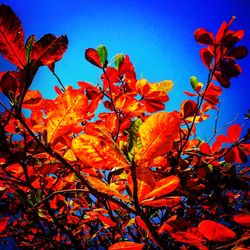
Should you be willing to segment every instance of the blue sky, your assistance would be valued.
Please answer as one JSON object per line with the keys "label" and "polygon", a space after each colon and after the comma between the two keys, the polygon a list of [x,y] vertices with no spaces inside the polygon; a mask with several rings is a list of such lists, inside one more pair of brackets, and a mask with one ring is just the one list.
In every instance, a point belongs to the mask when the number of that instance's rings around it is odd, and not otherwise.
{"label": "blue sky", "polygon": [[[26,0],[2,0],[1,2],[12,7],[21,20],[26,38],[31,34],[35,34],[38,39],[46,33],[51,33],[56,35],[67,34],[69,41],[69,47],[63,58],[56,66],[56,72],[65,85],[77,86],[78,81],[83,80],[95,84],[100,82],[100,70],[84,60],[84,49],[91,47],[95,48],[100,44],[105,44],[109,52],[109,60],[117,53],[128,54],[134,64],[138,78],[143,77],[153,82],[168,79],[172,80],[175,84],[173,89],[170,93],[170,100],[167,104],[167,110],[171,111],[179,108],[181,101],[188,97],[183,94],[184,90],[191,90],[189,83],[189,77],[193,75],[197,76],[199,80],[205,82],[207,77],[207,71],[200,61],[199,52],[201,46],[196,43],[193,36],[194,29],[203,27],[215,33],[224,19],[228,21],[233,15],[238,17],[231,28],[245,30],[246,34],[241,44],[250,47],[250,17],[249,13],[250,1],[246,0],[224,0],[220,1],[216,0],[205,1],[191,0],[187,1],[179,0],[174,1],[164,0],[145,1],[79,0],[36,1]],[[220,116],[219,127],[235,118],[236,114],[240,112],[238,123],[245,123],[245,129],[250,126],[243,119],[243,115],[250,108],[249,99],[250,59],[248,57],[238,62],[243,67],[243,73],[237,78],[232,80],[232,87],[223,91]],[[58,84],[56,79],[52,76],[48,69],[45,67],[40,69],[31,88],[40,90],[46,98],[55,98],[54,85]],[[212,132],[211,120],[201,125],[200,136],[208,138]],[[0,56],[0,71],[10,70],[14,67],[8,63]]]}

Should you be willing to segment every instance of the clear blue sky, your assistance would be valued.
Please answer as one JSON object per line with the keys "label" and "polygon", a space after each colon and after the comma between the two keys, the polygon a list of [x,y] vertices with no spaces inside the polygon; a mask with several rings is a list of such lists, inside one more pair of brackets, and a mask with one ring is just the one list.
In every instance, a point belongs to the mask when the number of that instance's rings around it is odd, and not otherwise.
{"label": "clear blue sky", "polygon": [[[99,80],[100,70],[86,62],[84,58],[84,49],[91,47],[95,48],[100,44],[105,44],[109,52],[109,59],[117,53],[128,54],[135,66],[138,79],[141,75],[151,81],[158,81],[171,78],[175,84],[170,94],[170,100],[167,104],[167,111],[178,109],[181,102],[186,97],[182,90],[190,90],[189,79],[190,75],[196,75],[201,81],[205,82],[207,77],[207,71],[200,61],[199,52],[201,46],[196,43],[193,36],[194,30],[202,26],[210,31],[216,32],[223,20],[228,21],[233,15],[238,17],[231,28],[245,30],[246,34],[241,44],[250,47],[250,0],[212,0],[208,1],[194,0],[185,1],[181,0],[170,1],[166,0],[137,1],[125,0],[118,1],[112,0],[59,0],[55,1],[41,0],[37,1],[27,0],[2,0],[1,2],[11,6],[21,20],[26,38],[32,33],[38,38],[47,33],[52,33],[56,35],[67,34],[69,41],[69,46],[64,58],[56,65],[56,72],[65,85],[71,85],[76,87],[79,80],[84,80],[96,84]],[[237,78],[232,81],[232,87],[223,91],[219,126],[222,125],[234,118],[239,111],[240,115],[238,121],[243,123],[243,115],[250,107],[249,102],[250,84],[250,56],[238,62],[243,67],[243,73]],[[40,69],[32,86],[33,89],[39,89],[45,97],[52,99],[55,95],[53,88],[58,82],[50,73],[48,68]],[[200,135],[208,137],[212,132],[208,123],[204,123]],[[14,68],[0,56],[0,71]],[[245,127],[249,126],[249,122]]]}

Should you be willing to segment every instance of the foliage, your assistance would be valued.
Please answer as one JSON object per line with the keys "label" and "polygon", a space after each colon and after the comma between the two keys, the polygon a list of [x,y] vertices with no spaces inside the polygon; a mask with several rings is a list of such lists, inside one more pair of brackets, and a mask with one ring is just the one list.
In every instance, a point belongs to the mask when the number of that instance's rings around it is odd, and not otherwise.
{"label": "foliage", "polygon": [[[152,84],[145,79],[137,79],[134,67],[128,55],[118,54],[114,60],[114,68],[109,61],[107,48],[102,44],[96,49],[90,48],[85,51],[85,58],[102,71],[101,76],[102,86],[83,82],[78,83],[78,90],[68,86],[55,87],[57,97],[53,100],[45,99],[38,90],[30,90],[30,86],[40,67],[47,66],[55,76],[55,63],[61,59],[67,48],[68,42],[67,37],[47,34],[38,40],[32,34],[24,44],[24,34],[20,21],[11,8],[2,4],[0,8],[0,53],[18,68],[14,71],[2,72],[0,84],[2,94],[8,98],[9,104],[0,101],[4,110],[0,116],[0,198],[0,237],[12,237],[20,248],[45,249],[95,249],[99,248],[120,249],[229,249],[245,249],[249,241],[248,186],[247,166],[237,171],[237,165],[247,162],[247,157],[250,153],[249,133],[242,135],[242,127],[237,124],[230,125],[227,130],[227,135],[219,135],[215,124],[213,137],[206,141],[199,139],[196,134],[196,125],[209,118],[208,112],[212,109],[218,110],[219,98],[223,90],[217,83],[226,88],[230,87],[230,79],[241,74],[241,68],[235,61],[248,55],[246,47],[235,45],[243,38],[244,30],[233,31],[230,28],[234,18],[222,24],[215,36],[203,28],[197,29],[194,33],[196,41],[206,46],[200,50],[201,60],[208,70],[207,82],[203,84],[194,75],[190,79],[192,92],[185,92],[188,97],[181,104],[180,111],[165,112],[165,104],[169,99],[168,92],[173,88],[173,81],[167,80]],[[30,109],[30,116],[24,115],[23,109]],[[97,114],[97,108],[103,104],[103,111]]]}

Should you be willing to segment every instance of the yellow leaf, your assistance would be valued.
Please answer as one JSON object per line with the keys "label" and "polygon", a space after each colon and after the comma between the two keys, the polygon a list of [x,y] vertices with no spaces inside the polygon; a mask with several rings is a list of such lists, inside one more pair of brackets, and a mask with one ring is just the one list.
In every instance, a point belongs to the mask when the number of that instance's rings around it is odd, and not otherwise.
{"label": "yellow leaf", "polygon": [[170,92],[174,84],[171,80],[166,80],[153,84],[150,83],[149,86],[150,84],[150,89],[152,92],[155,91],[163,91],[167,93]]}
{"label": "yellow leaf", "polygon": [[105,183],[99,179],[95,177],[91,176],[86,176],[86,179],[93,188],[97,190],[101,193],[103,193],[113,197],[114,196],[124,201],[125,202],[130,202],[130,200],[126,198],[126,197],[122,195],[116,190],[109,185]]}
{"label": "yellow leaf", "polygon": [[115,167],[121,167],[126,168],[128,167],[128,163],[124,155],[120,152],[118,147],[108,136],[104,135],[95,136],[86,134],[82,134],[72,140],[72,149],[75,155],[87,165],[91,166],[97,169],[101,168],[102,169],[111,169]]}
{"label": "yellow leaf", "polygon": [[135,148],[135,161],[138,166],[146,162],[151,162],[155,158],[164,154],[168,152],[172,148],[174,140],[179,137],[179,129],[181,120],[180,116],[178,112],[174,112],[170,113],[166,112],[160,112],[162,113],[157,113],[149,117],[140,127],[138,131],[139,136],[139,140]]}

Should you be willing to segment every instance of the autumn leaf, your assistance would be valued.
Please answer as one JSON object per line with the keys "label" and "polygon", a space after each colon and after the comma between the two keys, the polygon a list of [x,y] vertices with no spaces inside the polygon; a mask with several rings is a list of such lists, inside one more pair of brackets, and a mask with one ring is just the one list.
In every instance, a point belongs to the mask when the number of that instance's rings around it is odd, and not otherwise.
{"label": "autumn leaf", "polygon": [[0,220],[0,233],[2,233],[4,231],[8,224],[9,218],[10,217],[1,217]]}
{"label": "autumn leaf", "polygon": [[77,89],[72,89],[72,87],[68,87],[65,92],[59,95],[54,101],[49,103],[47,107],[47,118],[45,121],[47,129],[47,142],[51,143],[56,140],[60,136],[75,132],[80,132],[82,129],[80,122],[84,121],[87,117],[88,105],[88,101],[86,96],[84,95],[83,90]]}
{"label": "autumn leaf", "polygon": [[97,178],[92,176],[86,176],[85,178],[94,189],[98,190],[98,192],[108,195],[113,197],[114,196],[126,202],[130,202],[130,200],[124,196],[120,194],[117,190],[111,187],[111,186]]}
{"label": "autumn leaf", "polygon": [[158,199],[153,198],[155,197],[148,199],[143,199],[140,203],[141,205],[153,207],[164,207],[169,206],[167,207],[172,207],[178,204],[181,200],[181,196],[169,196],[167,197],[162,198]]}
{"label": "autumn leaf", "polygon": [[178,187],[180,180],[177,176],[171,175],[156,182],[156,183],[152,191],[144,196],[144,199],[150,199],[148,198],[159,197],[168,194],[172,192]]}
{"label": "autumn leaf", "polygon": [[1,3],[0,8],[0,52],[3,56],[6,59],[21,69],[25,68],[26,62],[26,58],[24,42],[24,34],[21,23],[19,19],[9,6],[2,4]]}
{"label": "autumn leaf", "polygon": [[86,164],[93,167],[97,169],[111,169],[115,167],[121,167],[126,168],[128,167],[128,163],[124,155],[120,152],[118,148],[112,140],[106,135],[102,135],[97,136],[86,134],[82,134],[72,140],[72,149],[75,155]]}
{"label": "autumn leaf", "polygon": [[85,53],[85,57],[87,61],[88,61],[92,64],[100,68],[102,68],[102,63],[100,57],[100,56],[97,51],[98,50],[96,50],[92,48],[87,48],[89,49],[86,49]]}
{"label": "autumn leaf", "polygon": [[68,46],[68,40],[66,35],[62,36],[56,37],[52,34],[46,34],[33,45],[30,56],[32,66],[34,67],[42,65],[50,65],[55,62],[60,60],[65,52]]}
{"label": "autumn leaf", "polygon": [[236,234],[232,230],[225,226],[221,224],[211,220],[203,220],[203,221],[199,223],[198,228],[199,232],[206,238],[211,241],[219,242],[223,242],[231,240],[235,238],[236,238]]}
{"label": "autumn leaf", "polygon": [[241,213],[243,214],[238,214],[233,217],[233,220],[239,224],[246,227],[250,227],[250,216],[249,214],[245,214]]}
{"label": "autumn leaf", "polygon": [[179,130],[176,128],[180,128],[180,117],[179,113],[175,112],[170,113],[166,112],[162,112],[153,115],[146,119],[146,120],[140,127],[138,131],[139,137],[138,136],[139,141],[135,148],[135,161],[138,166],[143,163],[152,161],[153,159],[166,153],[172,148],[174,140],[178,137]]}
{"label": "autumn leaf", "polygon": [[107,249],[110,250],[132,250],[130,249],[137,250],[142,250],[145,244],[143,243],[139,244],[139,243],[124,241],[120,242],[118,242],[112,245]]}

